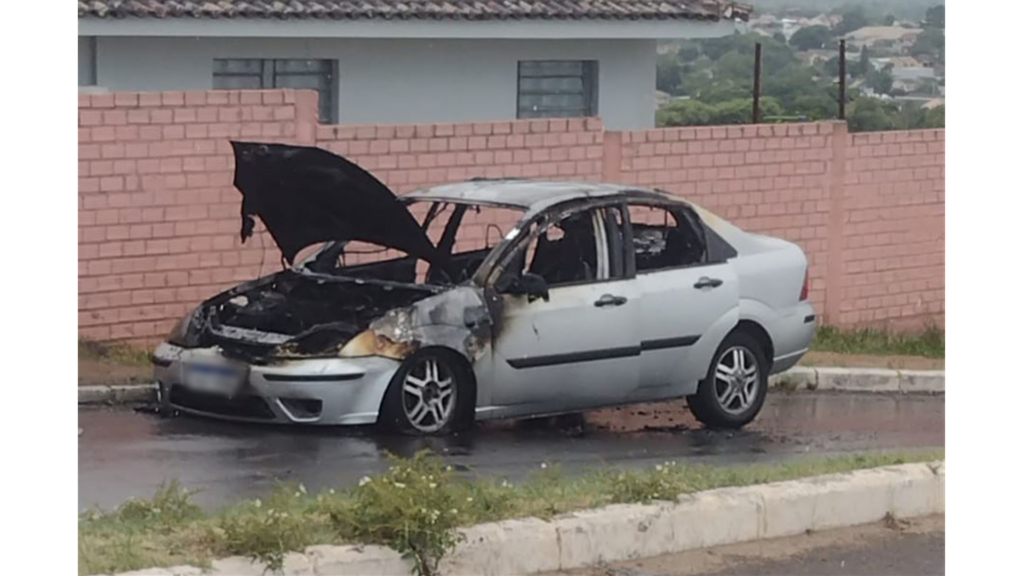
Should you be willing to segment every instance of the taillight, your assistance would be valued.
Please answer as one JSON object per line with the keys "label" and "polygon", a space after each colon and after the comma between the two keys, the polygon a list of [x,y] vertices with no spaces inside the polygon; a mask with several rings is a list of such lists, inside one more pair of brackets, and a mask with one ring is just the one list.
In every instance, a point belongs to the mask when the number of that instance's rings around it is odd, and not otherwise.
{"label": "taillight", "polygon": [[805,275],[802,286],[799,299],[801,301],[808,300],[809,282],[809,268],[805,270]]}

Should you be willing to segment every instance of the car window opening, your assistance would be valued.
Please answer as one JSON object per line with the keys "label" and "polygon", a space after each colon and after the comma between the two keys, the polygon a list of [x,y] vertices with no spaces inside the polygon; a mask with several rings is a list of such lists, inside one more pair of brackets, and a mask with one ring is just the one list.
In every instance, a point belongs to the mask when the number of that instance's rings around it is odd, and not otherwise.
{"label": "car window opening", "polygon": [[499,285],[510,286],[514,284],[513,278],[529,274],[541,277],[548,287],[554,287],[612,279],[624,276],[624,266],[621,215],[617,207],[606,207],[574,212],[564,215],[559,219],[535,223],[523,234],[520,243],[511,256]]}
{"label": "car window opening", "polygon": [[637,273],[668,268],[690,266],[702,263],[706,260],[705,244],[697,228],[695,219],[685,214],[682,209],[668,209],[659,206],[637,205],[629,205],[629,212],[632,228],[634,253]]}

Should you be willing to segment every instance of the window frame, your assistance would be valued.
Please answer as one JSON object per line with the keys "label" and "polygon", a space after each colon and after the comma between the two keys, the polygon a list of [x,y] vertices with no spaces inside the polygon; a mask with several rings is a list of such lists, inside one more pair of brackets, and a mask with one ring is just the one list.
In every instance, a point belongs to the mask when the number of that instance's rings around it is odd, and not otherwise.
{"label": "window frame", "polygon": [[[516,71],[516,119],[571,118],[584,118],[595,117],[599,115],[598,98],[599,61],[594,59],[537,59],[533,60],[518,60]],[[531,63],[554,63],[581,63],[581,72],[580,77],[583,87],[582,94],[584,101],[583,113],[578,116],[570,116],[563,113],[552,115],[522,116],[523,84],[523,65]],[[577,76],[559,76],[527,76],[526,78],[573,78]],[[532,92],[524,95],[548,95],[554,93],[548,92]]]}
{"label": "window frame", "polygon": [[[318,103],[318,118],[320,123],[325,124],[337,123],[338,113],[338,65],[337,60],[321,58],[263,58],[230,57],[226,58],[214,58],[212,65],[212,84],[216,84],[217,77],[259,77],[259,89],[263,90],[267,89],[288,88],[276,85],[278,76],[325,76],[327,88],[326,93],[317,89],[318,97],[326,100]],[[317,61],[325,66],[325,71],[316,73],[277,72],[276,63],[285,61]],[[259,63],[260,69],[259,74],[254,73],[218,72],[218,62],[238,62],[247,61]],[[218,88],[214,85],[214,89],[237,89],[235,88]]]}
{"label": "window frame", "polygon": [[[632,270],[632,259],[629,251],[625,250],[625,246],[632,246],[632,239],[625,205],[619,198],[602,202],[590,202],[580,205],[551,207],[525,220],[518,227],[519,233],[507,242],[496,262],[489,270],[484,285],[492,290],[501,278],[509,272],[508,267],[516,257],[524,243],[529,244],[551,226],[573,214],[611,208],[618,209],[622,217],[621,228],[623,265],[620,277],[612,277],[610,250],[614,249],[609,240],[608,230],[609,220],[607,216],[601,218],[605,227],[604,238],[608,260],[609,278],[601,279],[581,280],[550,285],[551,290],[584,285],[618,282],[633,279]],[[525,270],[516,272],[521,275]]]}
{"label": "window frame", "polygon": [[[630,249],[625,252],[635,276],[645,275],[665,271],[704,267],[722,263],[727,260],[714,261],[710,258],[710,254],[707,233],[707,227],[693,208],[684,203],[646,199],[631,199],[626,202],[624,213],[629,231],[628,238]],[[679,226],[679,216],[682,215],[697,235],[702,245],[702,257],[699,262],[669,266],[645,270],[640,270],[636,263],[636,251],[633,245],[634,232],[633,223],[628,210],[633,206],[652,208],[658,208],[670,213],[676,220]],[[722,239],[723,243],[728,244]]]}

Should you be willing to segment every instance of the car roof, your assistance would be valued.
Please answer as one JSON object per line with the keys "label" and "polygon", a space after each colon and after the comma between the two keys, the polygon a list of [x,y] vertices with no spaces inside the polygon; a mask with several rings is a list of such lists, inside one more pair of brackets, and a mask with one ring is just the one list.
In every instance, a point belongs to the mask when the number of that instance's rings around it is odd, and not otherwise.
{"label": "car roof", "polygon": [[533,212],[570,200],[614,196],[649,198],[681,202],[680,198],[649,189],[618,184],[576,181],[521,179],[478,179],[418,189],[402,196],[405,201],[435,201],[515,207]]}

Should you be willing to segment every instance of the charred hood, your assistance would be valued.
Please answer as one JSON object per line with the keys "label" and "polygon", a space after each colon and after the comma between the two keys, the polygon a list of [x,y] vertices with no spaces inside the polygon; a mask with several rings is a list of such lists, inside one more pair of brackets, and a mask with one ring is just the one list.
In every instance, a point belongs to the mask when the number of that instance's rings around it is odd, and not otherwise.
{"label": "charred hood", "polygon": [[446,269],[447,260],[434,246],[413,216],[390,189],[362,168],[342,157],[318,148],[253,142],[232,142],[235,158],[234,185],[243,196],[241,238],[244,243],[252,234],[258,215],[290,265],[301,249],[321,242],[357,240],[397,249]]}

